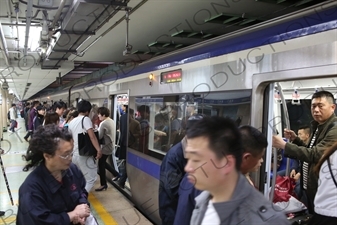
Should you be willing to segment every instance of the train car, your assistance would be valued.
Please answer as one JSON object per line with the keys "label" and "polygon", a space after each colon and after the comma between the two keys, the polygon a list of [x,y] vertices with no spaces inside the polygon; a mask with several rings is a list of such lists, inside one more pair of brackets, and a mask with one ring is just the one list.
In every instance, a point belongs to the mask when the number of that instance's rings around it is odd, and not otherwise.
{"label": "train car", "polygon": [[[50,99],[68,99],[68,103],[75,105],[78,98],[85,98],[100,106],[107,105],[113,113],[112,118],[117,121],[122,113],[121,106],[127,104],[134,112],[131,119],[139,119],[142,128],[146,127],[147,132],[137,138],[128,137],[128,144],[126,164],[128,179],[127,191],[135,205],[156,224],[161,224],[158,209],[158,194],[160,179],[159,171],[162,159],[170,148],[182,138],[185,119],[196,112],[211,116],[215,115],[232,118],[239,124],[249,124],[262,130],[267,136],[270,144],[273,134],[286,128],[297,130],[299,126],[311,122],[310,99],[315,91],[324,89],[330,91],[337,97],[337,2],[327,1],[313,7],[294,13],[242,30],[207,41],[200,44],[155,58],[133,67],[129,67],[118,71],[105,71],[104,79],[97,78],[90,84],[85,84],[50,95]],[[254,181],[260,190],[269,198],[269,189],[272,181],[265,178],[270,176],[271,168],[272,148],[269,144],[260,172],[254,175]]]}

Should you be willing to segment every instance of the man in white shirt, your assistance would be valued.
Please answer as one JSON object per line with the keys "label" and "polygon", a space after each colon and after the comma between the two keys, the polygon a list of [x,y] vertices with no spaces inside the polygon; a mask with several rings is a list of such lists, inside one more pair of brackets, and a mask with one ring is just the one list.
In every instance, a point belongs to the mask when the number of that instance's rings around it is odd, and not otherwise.
{"label": "man in white shirt", "polygon": [[187,130],[187,144],[185,152],[185,156],[188,161],[185,170],[188,174],[187,178],[198,190],[204,190],[196,199],[196,206],[193,212],[190,225],[222,225],[233,224],[248,225],[252,224],[267,225],[273,224],[282,225],[290,224],[285,216],[282,212],[274,210],[276,207],[251,185],[240,171],[240,167],[242,159],[243,151],[240,132],[233,121],[229,119],[220,117],[207,117],[194,123],[191,128]]}
{"label": "man in white shirt", "polygon": [[16,123],[17,115],[16,104],[12,104],[12,106],[9,110],[10,118],[10,126],[9,130],[12,132],[16,131],[15,130],[15,129],[17,122]]}
{"label": "man in white shirt", "polygon": [[[87,191],[89,193],[97,179],[97,162],[94,160],[101,158],[102,152],[97,139],[94,133],[92,123],[88,115],[92,108],[91,103],[85,100],[81,100],[77,106],[79,115],[70,122],[68,128],[72,134],[74,142],[74,154],[72,159],[73,163],[79,167],[83,174],[86,180],[86,184],[85,188]],[[93,145],[97,151],[97,155],[95,159],[93,156],[79,156],[78,139],[78,134],[83,132],[87,132]],[[83,129],[82,126],[82,118],[83,120]]]}

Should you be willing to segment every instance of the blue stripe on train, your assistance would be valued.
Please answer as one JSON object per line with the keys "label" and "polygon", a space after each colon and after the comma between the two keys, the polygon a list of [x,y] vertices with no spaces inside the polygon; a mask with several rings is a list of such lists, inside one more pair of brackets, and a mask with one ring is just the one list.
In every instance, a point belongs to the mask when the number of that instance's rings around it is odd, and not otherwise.
{"label": "blue stripe on train", "polygon": [[127,159],[127,163],[146,173],[151,176],[159,180],[160,176],[160,167],[159,165],[155,163],[145,159],[141,157],[130,152],[128,152]]}

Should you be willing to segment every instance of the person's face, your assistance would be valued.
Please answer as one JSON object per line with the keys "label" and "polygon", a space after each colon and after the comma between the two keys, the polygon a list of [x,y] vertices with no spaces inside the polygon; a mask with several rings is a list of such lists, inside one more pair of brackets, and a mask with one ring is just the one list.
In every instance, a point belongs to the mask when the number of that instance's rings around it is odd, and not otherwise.
{"label": "person's face", "polygon": [[263,157],[261,157],[259,161],[258,159],[258,161],[254,168],[251,169],[250,172],[257,172],[261,166],[264,160],[263,161]]}
{"label": "person's face", "polygon": [[60,116],[62,116],[65,110],[65,108],[56,108],[56,111],[55,112]]}
{"label": "person's face", "polygon": [[39,115],[45,115],[45,110],[43,109],[39,110],[38,111]]}
{"label": "person's face", "polygon": [[60,140],[59,143],[58,148],[55,152],[55,155],[53,156],[46,154],[44,154],[45,160],[46,158],[46,163],[48,163],[50,167],[54,169],[55,170],[64,170],[68,169],[72,161],[73,151],[73,140],[72,140],[69,142],[62,140]]}
{"label": "person's face", "polygon": [[265,152],[265,149],[261,151],[261,153],[255,156],[253,154],[246,152],[243,155],[242,162],[240,168],[241,172],[244,174],[248,173],[249,172],[255,172],[256,170],[255,166],[256,167],[259,163],[260,166],[263,161],[263,157]]}
{"label": "person's face", "polygon": [[311,112],[314,119],[316,121],[320,124],[324,123],[334,112],[336,106],[328,101],[325,96],[321,98],[316,98],[312,99],[311,108]]}
{"label": "person's face", "polygon": [[232,171],[235,170],[235,160],[233,156],[222,157],[222,159],[218,159],[213,151],[209,149],[209,143],[208,138],[204,137],[198,137],[196,138],[188,139],[186,148],[185,152],[185,156],[188,161],[185,167],[185,170],[188,174],[188,178],[189,182],[193,183],[196,189],[203,190],[211,190],[216,188],[223,184],[225,176]]}
{"label": "person's face", "polygon": [[306,133],[304,129],[299,129],[298,132],[298,137],[304,142],[306,142],[308,139],[310,135],[311,134]]}
{"label": "person's face", "polygon": [[103,114],[102,116],[99,112],[98,117],[100,121],[102,121],[106,118]]}

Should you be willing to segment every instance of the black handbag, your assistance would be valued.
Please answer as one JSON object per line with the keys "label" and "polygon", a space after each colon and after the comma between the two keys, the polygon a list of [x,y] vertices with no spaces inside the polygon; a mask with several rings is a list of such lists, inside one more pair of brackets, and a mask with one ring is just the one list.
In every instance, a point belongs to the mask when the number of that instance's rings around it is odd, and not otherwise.
{"label": "black handbag", "polygon": [[[95,156],[97,155],[97,151],[93,145],[88,134],[84,128],[83,123],[83,121],[85,117],[83,117],[82,120],[82,126],[83,132],[79,133],[78,136],[78,143],[79,155],[82,156]],[[99,136],[98,131],[94,132],[94,133],[97,139],[98,140],[99,140]]]}

